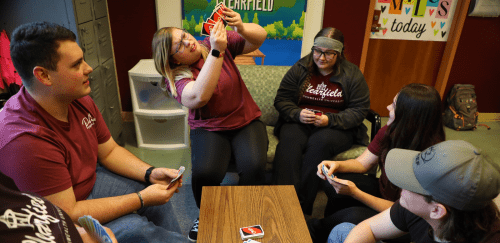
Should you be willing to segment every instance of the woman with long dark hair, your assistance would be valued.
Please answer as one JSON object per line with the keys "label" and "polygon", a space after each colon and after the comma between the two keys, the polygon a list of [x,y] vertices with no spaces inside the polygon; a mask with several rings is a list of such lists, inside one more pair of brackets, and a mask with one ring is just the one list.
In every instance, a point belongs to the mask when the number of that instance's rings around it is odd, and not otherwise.
{"label": "woman with long dark hair", "polygon": [[[440,95],[435,88],[422,84],[409,84],[402,88],[400,92],[394,97],[393,102],[387,108],[389,112],[389,119],[386,126],[382,127],[362,155],[355,159],[344,161],[323,161],[317,168],[317,175],[325,181],[324,190],[328,197],[328,202],[325,211],[325,218],[308,220],[308,226],[314,242],[325,242],[332,228],[338,224],[345,222],[356,224],[390,207],[399,197],[401,190],[388,181],[384,168],[386,155],[392,148],[400,148],[420,151],[445,140],[445,135],[442,120],[442,108]],[[374,175],[364,175],[378,165],[382,175],[377,179]],[[324,164],[328,169],[328,176],[335,173],[336,177],[332,180],[325,177],[321,170]],[[371,189],[363,191],[358,187],[368,188],[372,185]]]}
{"label": "woman with long dark hair", "polygon": [[336,155],[350,148],[354,143],[367,145],[368,141],[367,129],[363,122],[370,106],[369,89],[364,77],[358,67],[345,59],[344,37],[341,31],[335,28],[330,27],[320,30],[315,37],[311,53],[301,59],[291,67],[282,80],[273,104],[279,113],[279,119],[274,132],[279,138],[274,161],[274,175],[275,183],[279,185],[294,185],[296,190],[304,213],[311,215],[313,205],[321,180],[316,177],[316,166],[325,159],[330,159]]}

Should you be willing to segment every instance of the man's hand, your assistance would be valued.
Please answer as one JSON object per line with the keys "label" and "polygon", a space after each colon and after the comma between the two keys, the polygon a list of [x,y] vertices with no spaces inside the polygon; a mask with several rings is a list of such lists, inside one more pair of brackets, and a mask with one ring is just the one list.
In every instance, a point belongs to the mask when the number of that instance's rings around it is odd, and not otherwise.
{"label": "man's hand", "polygon": [[151,206],[162,205],[168,202],[173,195],[174,193],[178,191],[178,187],[182,185],[182,181],[179,180],[179,181],[174,184],[171,188],[167,190],[167,185],[158,184],[154,184],[149,186],[140,192],[142,196],[144,202],[144,206]]}
{"label": "man's hand", "polygon": [[150,176],[150,182],[153,184],[157,184],[168,185],[172,179],[176,178],[178,174],[179,171],[174,169],[164,168],[155,168],[152,172]]}

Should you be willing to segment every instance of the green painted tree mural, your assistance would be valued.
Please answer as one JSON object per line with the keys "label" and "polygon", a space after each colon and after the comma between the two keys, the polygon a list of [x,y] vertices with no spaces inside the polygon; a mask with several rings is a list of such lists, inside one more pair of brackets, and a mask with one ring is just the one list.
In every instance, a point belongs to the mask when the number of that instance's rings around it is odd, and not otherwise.
{"label": "green painted tree mural", "polygon": [[194,15],[193,16],[192,14],[191,19],[189,22],[189,33],[194,34],[196,25],[198,24],[196,23]]}
{"label": "green painted tree mural", "polygon": [[295,20],[293,20],[292,24],[288,27],[286,29],[286,38],[289,39],[293,39],[293,33],[296,28],[297,28],[297,24],[295,24]]}
{"label": "green painted tree mural", "polygon": [[285,29],[283,25],[283,21],[279,21],[274,23],[274,27],[276,31],[276,37],[280,39],[284,37],[286,29]]}
{"label": "green painted tree mural", "polygon": [[302,10],[302,15],[299,21],[299,27],[302,29],[304,29],[305,12],[303,11]]}
{"label": "green painted tree mural", "polygon": [[252,23],[259,24],[258,15],[257,13],[254,13],[254,17],[252,21]]}
{"label": "green painted tree mural", "polygon": [[249,23],[248,14],[246,11],[244,14],[244,18],[242,20],[243,23]]}

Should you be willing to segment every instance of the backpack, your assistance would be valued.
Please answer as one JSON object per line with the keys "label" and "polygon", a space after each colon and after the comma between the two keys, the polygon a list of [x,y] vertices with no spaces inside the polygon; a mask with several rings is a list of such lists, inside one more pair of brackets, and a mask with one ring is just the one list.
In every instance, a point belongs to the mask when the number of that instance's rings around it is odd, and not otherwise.
{"label": "backpack", "polygon": [[473,130],[477,128],[477,124],[478,118],[479,113],[477,108],[476,95],[474,90],[475,86],[468,84],[455,84],[450,91],[447,97],[447,106],[445,110],[443,119],[444,125],[450,128],[454,129],[458,131],[469,130]]}

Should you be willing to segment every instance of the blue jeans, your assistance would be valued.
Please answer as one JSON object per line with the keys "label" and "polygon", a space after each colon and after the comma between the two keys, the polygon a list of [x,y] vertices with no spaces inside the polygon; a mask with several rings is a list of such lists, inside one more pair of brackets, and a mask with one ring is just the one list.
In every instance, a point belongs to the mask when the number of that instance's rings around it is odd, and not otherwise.
{"label": "blue jeans", "polygon": [[[171,204],[169,202],[163,205],[146,207],[139,210],[135,213],[128,214],[109,222],[103,225],[111,229],[120,243],[125,242],[189,242],[186,236],[181,235],[181,231]],[[97,175],[96,181],[91,193],[86,200],[108,197],[118,196],[137,192],[145,188],[145,184],[134,180],[129,179],[113,173],[107,170],[99,165],[96,171]]]}
{"label": "blue jeans", "polygon": [[351,223],[341,223],[334,227],[330,233],[329,237],[328,238],[328,243],[342,243],[347,237],[349,233],[356,225]]}

